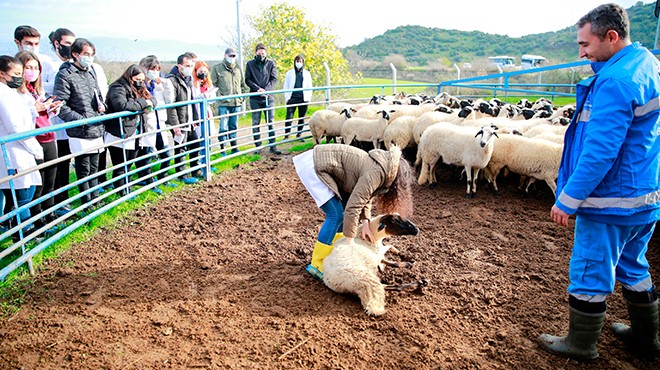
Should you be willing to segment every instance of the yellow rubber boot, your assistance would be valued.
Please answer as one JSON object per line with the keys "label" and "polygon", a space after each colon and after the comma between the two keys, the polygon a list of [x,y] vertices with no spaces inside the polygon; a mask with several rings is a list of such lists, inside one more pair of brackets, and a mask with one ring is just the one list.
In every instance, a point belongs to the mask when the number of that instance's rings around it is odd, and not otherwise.
{"label": "yellow rubber boot", "polygon": [[306,267],[306,271],[319,280],[323,280],[323,260],[329,255],[334,246],[325,244],[317,240],[314,247],[311,260],[311,264]]}
{"label": "yellow rubber boot", "polygon": [[336,233],[336,234],[333,240],[332,244],[334,247],[335,242],[339,239],[344,237],[344,236],[343,232],[339,232],[341,233]]}

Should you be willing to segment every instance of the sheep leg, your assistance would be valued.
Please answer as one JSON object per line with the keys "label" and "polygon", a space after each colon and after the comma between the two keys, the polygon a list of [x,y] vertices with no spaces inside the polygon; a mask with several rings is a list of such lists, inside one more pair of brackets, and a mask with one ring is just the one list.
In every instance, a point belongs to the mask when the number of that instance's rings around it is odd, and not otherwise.
{"label": "sheep leg", "polygon": [[465,198],[473,198],[473,195],[471,191],[472,187],[472,168],[470,167],[465,167],[464,169],[466,174],[467,180],[467,187],[466,191]]}
{"label": "sheep leg", "polygon": [[400,292],[406,290],[414,290],[421,293],[423,287],[427,287],[430,282],[426,279],[422,279],[417,281],[406,284],[396,285],[384,285],[385,291],[395,291]]}
{"label": "sheep leg", "polygon": [[475,196],[476,196],[477,188],[477,183],[478,175],[480,171],[480,168],[476,168],[474,171],[473,181],[472,185],[473,185],[472,191],[474,195]]}
{"label": "sheep leg", "polygon": [[408,268],[412,268],[412,266],[413,264],[409,262],[397,262],[385,259],[384,259],[380,262],[383,264],[390,267],[402,268],[400,267]]}

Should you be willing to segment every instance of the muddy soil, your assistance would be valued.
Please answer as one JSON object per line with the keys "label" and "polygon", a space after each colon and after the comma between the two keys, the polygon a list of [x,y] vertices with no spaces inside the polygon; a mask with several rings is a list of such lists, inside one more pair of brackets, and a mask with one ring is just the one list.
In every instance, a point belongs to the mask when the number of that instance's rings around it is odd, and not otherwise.
{"label": "muddy soil", "polygon": [[[334,293],[304,272],[319,227],[324,218],[297,178],[290,155],[261,161],[217,176],[211,181],[165,197],[157,205],[138,210],[117,225],[109,226],[92,238],[42,266],[20,313],[0,322],[0,368],[51,369],[184,369],[188,368],[387,369],[587,369],[660,369],[660,361],[642,360],[626,352],[609,331],[610,323],[628,318],[619,285],[608,301],[606,324],[599,342],[600,358],[588,365],[557,357],[540,350],[534,339],[541,333],[563,334],[567,328],[567,271],[573,231],[555,224],[548,218],[553,196],[544,184],[524,197],[515,190],[515,179],[501,181],[501,196],[495,196],[483,185],[476,199],[464,199],[464,183],[449,174],[436,190],[415,186],[416,209],[413,220],[422,230],[418,236],[389,239],[403,253],[391,259],[415,262],[410,269],[390,269],[381,276],[385,283],[405,283],[426,277],[431,284],[421,292],[388,293],[385,316],[367,317],[356,297]],[[660,276],[659,243],[655,237],[648,253],[654,277]]]}

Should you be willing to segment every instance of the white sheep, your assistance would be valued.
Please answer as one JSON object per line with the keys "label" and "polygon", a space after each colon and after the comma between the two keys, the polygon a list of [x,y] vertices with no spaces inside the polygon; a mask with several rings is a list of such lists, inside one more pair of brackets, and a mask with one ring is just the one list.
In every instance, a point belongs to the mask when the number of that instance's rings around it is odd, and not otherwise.
{"label": "white sheep", "polygon": [[548,124],[546,125],[538,125],[531,128],[524,132],[523,136],[531,138],[539,135],[550,134],[561,136],[563,137],[567,129],[567,126],[553,125]]}
{"label": "white sheep", "polygon": [[328,142],[334,139],[336,143],[336,136],[341,136],[341,130],[345,121],[352,116],[353,110],[350,108],[342,110],[339,114],[333,111],[327,110],[318,110],[310,117],[309,124],[310,131],[315,139],[316,144],[319,144],[322,137],[326,136]]}
{"label": "white sheep", "polygon": [[414,142],[413,137],[413,128],[419,117],[409,116],[401,116],[391,121],[389,125],[385,128],[383,139],[385,147],[389,150],[390,146],[396,145],[402,149],[413,146]]}
{"label": "white sheep", "polygon": [[554,143],[547,140],[531,138],[517,135],[503,135],[495,142],[492,155],[485,171],[486,176],[488,180],[493,185],[493,189],[497,194],[498,190],[496,179],[500,171],[505,167],[510,171],[517,174],[545,181],[554,193],[556,192],[556,185],[555,180],[557,176],[562,154],[563,145]]}
{"label": "white sheep", "polygon": [[[385,290],[401,290],[405,288],[419,288],[428,285],[428,281],[423,279],[414,283],[398,286],[383,285],[377,273],[386,265],[394,266],[398,264],[385,260],[385,253],[390,249],[397,251],[391,246],[386,246],[382,244],[384,238],[397,235],[418,235],[419,229],[412,222],[397,215],[380,215],[370,220],[369,225],[375,239],[375,244],[358,238],[349,243],[346,238],[339,239],[335,242],[333,250],[323,261],[323,280],[326,286],[337,293],[350,293],[358,296],[366,313],[370,315],[381,315],[385,313]],[[357,235],[361,235],[362,225],[357,229]]]}
{"label": "white sheep", "polygon": [[341,131],[341,135],[344,143],[350,145],[355,140],[360,141],[373,142],[374,148],[378,148],[378,143],[382,141],[385,129],[387,127],[390,117],[387,112],[383,110],[378,112],[380,116],[375,119],[370,119],[355,117],[347,119],[344,123]]}
{"label": "white sheep", "polygon": [[335,111],[336,113],[340,113],[345,109],[352,109],[356,112],[360,109],[366,105],[366,104],[363,103],[355,104],[344,102],[335,102],[328,105],[327,110]]}
{"label": "white sheep", "polygon": [[418,181],[420,185],[436,183],[435,172],[435,167],[440,158],[444,164],[463,166],[467,177],[467,184],[466,197],[473,197],[476,193],[476,180],[480,170],[486,167],[489,162],[493,152],[494,142],[493,138],[498,136],[496,132],[497,128],[491,125],[485,125],[478,130],[473,127],[466,127],[450,125],[437,124],[430,127],[425,131],[420,140],[416,165],[422,164]]}
{"label": "white sheep", "polygon": [[419,117],[413,128],[413,139],[416,145],[418,145],[422,134],[429,127],[434,124],[443,122],[453,124],[460,124],[467,117],[476,117],[476,111],[471,107],[467,107],[460,110],[446,110],[445,108],[439,107],[434,111],[425,113]]}

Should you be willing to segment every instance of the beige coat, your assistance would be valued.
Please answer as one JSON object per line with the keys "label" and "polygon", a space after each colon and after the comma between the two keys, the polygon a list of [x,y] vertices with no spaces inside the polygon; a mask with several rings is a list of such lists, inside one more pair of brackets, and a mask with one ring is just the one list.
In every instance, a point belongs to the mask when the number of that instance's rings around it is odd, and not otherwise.
{"label": "beige coat", "polygon": [[393,150],[387,151],[378,149],[367,152],[351,146],[338,144],[315,145],[314,152],[314,163],[316,171],[319,177],[338,197],[342,198],[342,193],[349,196],[344,213],[343,231],[346,237],[355,237],[360,219],[371,219],[371,203],[374,196],[377,192],[384,191],[391,185],[395,178],[398,170],[401,153],[395,146]]}

